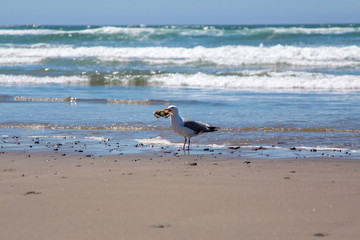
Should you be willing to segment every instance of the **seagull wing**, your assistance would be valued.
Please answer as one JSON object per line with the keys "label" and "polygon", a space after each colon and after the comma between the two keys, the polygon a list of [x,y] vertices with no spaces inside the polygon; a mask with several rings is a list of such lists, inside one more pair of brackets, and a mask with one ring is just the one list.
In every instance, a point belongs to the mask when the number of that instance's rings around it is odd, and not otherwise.
{"label": "seagull wing", "polygon": [[184,126],[192,130],[197,134],[204,132],[208,132],[217,131],[218,128],[216,127],[212,127],[205,123],[199,122],[200,121],[195,121],[184,119]]}

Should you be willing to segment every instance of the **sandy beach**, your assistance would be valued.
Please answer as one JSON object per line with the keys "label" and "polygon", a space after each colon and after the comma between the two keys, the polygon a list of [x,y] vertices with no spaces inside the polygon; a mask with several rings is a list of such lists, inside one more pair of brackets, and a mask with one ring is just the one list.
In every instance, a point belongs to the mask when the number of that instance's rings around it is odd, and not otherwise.
{"label": "sandy beach", "polygon": [[176,156],[166,153],[154,153],[147,155],[116,155],[106,156],[68,155],[50,152],[38,153],[22,153],[4,153],[0,155],[0,231],[3,239],[135,239],[346,239],[360,239],[360,161],[354,160],[328,158],[310,159],[258,159],[230,158],[216,154],[202,155]]}

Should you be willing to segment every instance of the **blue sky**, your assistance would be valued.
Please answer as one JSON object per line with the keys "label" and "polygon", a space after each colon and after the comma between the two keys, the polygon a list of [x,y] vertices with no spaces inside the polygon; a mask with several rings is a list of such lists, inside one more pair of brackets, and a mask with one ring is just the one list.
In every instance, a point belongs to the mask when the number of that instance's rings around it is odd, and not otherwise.
{"label": "blue sky", "polygon": [[360,23],[360,0],[298,0],[294,1],[288,0],[224,0],[220,1],[210,0],[131,0],[125,1],[119,0],[1,0],[0,7],[0,25],[15,24],[95,24],[103,25],[112,24],[120,25],[135,24],[249,24],[274,24],[281,23],[285,24],[308,23]]}

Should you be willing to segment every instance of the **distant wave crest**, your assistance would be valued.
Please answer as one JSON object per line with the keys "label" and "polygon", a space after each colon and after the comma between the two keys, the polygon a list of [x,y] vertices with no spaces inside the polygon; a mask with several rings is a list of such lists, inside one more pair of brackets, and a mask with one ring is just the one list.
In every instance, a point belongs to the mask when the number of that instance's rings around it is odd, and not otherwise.
{"label": "distant wave crest", "polygon": [[290,26],[286,27],[282,26],[218,26],[211,26],[183,26],[105,26],[94,27],[88,26],[87,28],[77,29],[63,29],[61,26],[57,27],[37,26],[32,28],[0,28],[0,35],[16,36],[33,35],[85,35],[112,35],[121,34],[131,36],[140,37],[148,35],[170,35],[205,36],[218,36],[235,35],[246,36],[261,35],[292,34],[333,34],[337,35],[339,34],[360,33],[360,28],[358,25],[332,26]]}
{"label": "distant wave crest", "polygon": [[5,64],[33,64],[50,59],[68,59],[73,60],[92,59],[105,62],[109,61],[126,62],[142,62],[148,64],[164,64],[187,65],[210,64],[235,67],[238,66],[259,66],[270,65],[274,66],[283,65],[309,67],[347,67],[360,66],[360,47],[356,46],[352,46],[336,47],[332,46],[314,47],[302,47],[278,45],[269,47],[260,46],[256,47],[250,46],[224,46],[212,48],[200,47],[189,48],[177,47],[151,47],[123,48],[96,46],[97,47],[80,47],[49,45],[37,45],[29,47],[8,47],[0,48],[0,65]]}
{"label": "distant wave crest", "polygon": [[[360,79],[355,75],[335,75],[319,73],[313,73],[297,71],[249,70],[242,71],[224,75],[220,74],[215,75],[202,73],[191,74],[187,73],[162,73],[156,74],[127,76],[108,74],[102,75],[101,79],[94,83],[93,79],[89,76],[38,77],[23,75],[0,75],[0,84],[22,85],[23,84],[71,84],[96,85],[149,86],[184,87],[193,87],[200,88],[205,87],[230,89],[234,88],[241,89],[288,89],[292,90],[296,89],[313,90],[360,90]],[[81,101],[80,99],[68,98],[55,99],[29,98],[19,96],[14,100],[21,101],[57,101],[72,102]],[[120,99],[105,99],[106,103],[121,104],[152,104],[158,101],[150,99],[139,102],[129,100],[125,101]]]}

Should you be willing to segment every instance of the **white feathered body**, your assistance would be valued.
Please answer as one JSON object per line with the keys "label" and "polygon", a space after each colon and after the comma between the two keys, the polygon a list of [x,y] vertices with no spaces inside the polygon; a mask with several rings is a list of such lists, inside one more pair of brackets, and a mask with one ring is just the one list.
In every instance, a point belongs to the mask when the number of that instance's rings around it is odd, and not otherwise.
{"label": "white feathered body", "polygon": [[188,128],[184,128],[184,119],[177,114],[173,114],[175,115],[171,115],[171,126],[174,132],[181,136],[186,137],[192,137],[196,135],[196,133],[192,130]]}

